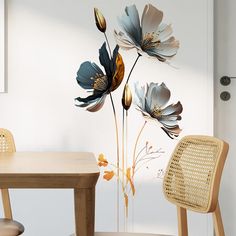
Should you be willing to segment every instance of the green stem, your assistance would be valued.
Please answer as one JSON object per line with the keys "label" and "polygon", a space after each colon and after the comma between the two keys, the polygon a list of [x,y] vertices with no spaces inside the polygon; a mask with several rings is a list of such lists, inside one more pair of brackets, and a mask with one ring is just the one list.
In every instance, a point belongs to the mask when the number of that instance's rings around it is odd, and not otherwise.
{"label": "green stem", "polygon": [[[129,80],[134,69],[137,63],[139,58],[140,58],[141,54],[138,53],[138,55],[130,71],[126,81],[126,84],[128,84]],[[126,129],[128,126],[128,120],[127,122],[128,116],[128,112],[126,112]],[[123,108],[123,116],[124,118],[124,114],[125,110],[123,106]],[[127,139],[127,134],[126,136],[126,141]],[[126,142],[127,144],[127,141]],[[127,159],[127,156],[126,157]]]}
{"label": "green stem", "polygon": [[117,182],[117,232],[119,232],[119,179],[120,173],[119,152],[119,139],[118,124],[117,119],[116,112],[113,99],[112,96],[111,92],[110,94],[109,93],[112,106],[114,117],[115,122],[116,138],[117,154],[117,177],[118,175]]}
{"label": "green stem", "polygon": [[125,126],[124,128],[125,124],[124,110],[123,109],[122,120],[122,167],[123,173],[122,178],[123,182],[124,180],[125,175],[124,177],[125,162]]}
{"label": "green stem", "polygon": [[110,57],[111,59],[112,57],[111,48],[106,34],[104,31],[104,35],[108,46]]}
{"label": "green stem", "polygon": [[[116,142],[117,148],[116,153],[117,151],[117,232],[119,232],[119,210],[120,206],[119,201],[119,197],[120,179],[120,169],[119,164],[120,166],[119,159],[120,159],[119,154],[119,139],[118,124],[116,112],[113,99],[112,96],[111,92],[110,95],[109,93],[112,106],[114,117],[115,124],[116,136]],[[111,60],[112,58],[111,48],[106,34],[106,33],[104,32],[105,39],[107,43],[110,56]],[[123,186],[122,187],[123,189]]]}
{"label": "green stem", "polygon": [[126,122],[125,126],[127,126],[125,128],[126,132],[126,136],[125,139],[126,141],[125,146],[126,144],[125,152],[126,166],[127,169],[128,165],[128,110],[126,110]]}
{"label": "green stem", "polygon": [[[123,179],[123,184],[125,181],[125,175],[127,168],[128,165],[127,164],[128,160],[127,155],[127,119],[128,111],[124,109],[123,108],[122,121],[122,161]],[[128,205],[127,207],[125,203],[124,205],[124,231],[126,231],[127,222],[128,212]],[[126,181],[126,183],[124,187],[126,193],[128,182],[128,181]],[[126,179],[127,180],[127,176]]]}
{"label": "green stem", "polygon": [[135,171],[136,154],[136,153],[138,142],[143,131],[146,125],[147,122],[146,119],[141,129],[138,134],[135,144],[133,155],[133,159],[132,172],[132,178],[133,178]]}
{"label": "green stem", "polygon": [[153,160],[159,158],[157,157],[152,157],[148,159],[143,162],[142,165],[141,165],[135,170],[134,175],[140,168],[141,170],[142,166],[148,163]]}
{"label": "green stem", "polygon": [[135,66],[136,66],[137,63],[139,58],[140,58],[141,54],[138,53],[138,55],[130,71],[126,81],[126,85],[128,83],[130,78]]}

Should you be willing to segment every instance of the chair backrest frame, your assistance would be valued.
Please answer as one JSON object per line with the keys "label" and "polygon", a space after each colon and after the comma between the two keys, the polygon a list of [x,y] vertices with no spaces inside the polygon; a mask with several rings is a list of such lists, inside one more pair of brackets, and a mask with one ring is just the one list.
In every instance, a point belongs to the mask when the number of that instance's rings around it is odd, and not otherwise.
{"label": "chair backrest frame", "polygon": [[14,139],[12,134],[9,130],[1,128],[0,129],[0,152],[15,152],[16,150]]}
{"label": "chair backrest frame", "polygon": [[[1,128],[0,129],[0,152],[14,152],[16,151],[14,139],[12,134],[9,130]],[[2,200],[4,213],[4,217],[8,219],[12,219],[12,211],[11,206],[9,193],[8,189],[1,189]]]}
{"label": "chair backrest frame", "polygon": [[[227,156],[229,145],[224,141],[214,137],[209,136],[195,135],[189,135],[181,139],[175,148],[173,152],[167,167],[166,172],[163,183],[163,189],[165,197],[171,202],[177,206],[192,210],[194,211],[207,213],[208,212],[212,212],[216,209],[218,201],[219,190],[221,177],[225,161]],[[183,150],[180,150],[181,145],[188,140],[203,140],[203,142],[209,140],[216,144],[218,146],[218,150],[216,156],[215,167],[211,177],[210,183],[208,183],[209,187],[209,201],[206,207],[202,208],[194,206],[194,207],[178,200],[176,196],[171,196],[170,192],[177,192],[181,190],[170,190],[170,182],[173,178],[173,171],[173,162],[176,167],[176,155],[177,151],[181,160]],[[180,171],[178,171],[178,174],[182,172]],[[185,195],[183,194],[183,188],[181,194]],[[181,168],[180,164],[178,168]],[[184,185],[182,181],[181,185]]]}

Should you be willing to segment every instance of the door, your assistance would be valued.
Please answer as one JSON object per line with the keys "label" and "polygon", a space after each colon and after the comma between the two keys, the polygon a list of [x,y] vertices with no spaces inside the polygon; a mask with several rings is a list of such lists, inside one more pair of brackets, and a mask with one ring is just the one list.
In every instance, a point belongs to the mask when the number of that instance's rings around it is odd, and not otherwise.
{"label": "door", "polygon": [[[223,86],[220,82],[220,78],[225,75],[234,77],[236,74],[236,33],[235,28],[236,16],[235,12],[236,8],[236,0],[216,0],[215,3],[215,135],[223,139],[229,143],[230,147],[228,158],[226,162],[221,185],[220,196],[220,202],[225,231],[225,235],[230,236],[236,235],[236,205],[235,201],[236,197],[236,170],[235,172],[236,164],[236,147],[235,142],[236,138],[235,125],[236,113],[235,109],[236,99],[236,79],[232,78],[231,80],[224,80],[228,85]],[[221,95],[224,100],[223,101],[220,97]]]}

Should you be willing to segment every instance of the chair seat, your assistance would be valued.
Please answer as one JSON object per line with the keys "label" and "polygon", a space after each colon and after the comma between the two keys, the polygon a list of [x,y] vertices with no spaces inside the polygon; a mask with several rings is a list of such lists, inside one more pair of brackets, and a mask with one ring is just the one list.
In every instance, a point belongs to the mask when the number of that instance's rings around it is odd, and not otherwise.
{"label": "chair seat", "polygon": [[[120,233],[116,232],[95,232],[95,236],[171,236],[169,235],[157,234],[141,233],[126,233],[118,232]],[[74,234],[70,236],[75,236],[75,234]]]}
{"label": "chair seat", "polygon": [[156,234],[144,233],[124,233],[118,232],[120,233],[114,232],[97,232],[96,231],[95,236],[169,236],[167,235]]}
{"label": "chair seat", "polygon": [[13,220],[7,219],[0,219],[0,236],[16,236],[21,235],[24,231],[24,226],[18,222]]}

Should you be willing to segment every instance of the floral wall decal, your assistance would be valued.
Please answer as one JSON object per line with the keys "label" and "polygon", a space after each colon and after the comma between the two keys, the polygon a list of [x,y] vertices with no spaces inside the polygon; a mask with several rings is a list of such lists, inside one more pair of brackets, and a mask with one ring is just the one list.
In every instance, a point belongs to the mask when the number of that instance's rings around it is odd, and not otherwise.
{"label": "floral wall decal", "polygon": [[145,118],[157,120],[161,125],[161,127],[167,135],[171,138],[178,137],[181,131],[179,127],[178,122],[181,118],[180,114],[182,113],[183,109],[182,104],[179,102],[175,104],[167,105],[169,106],[164,107],[168,102],[170,98],[171,93],[164,83],[160,84],[156,83],[147,84],[147,85],[140,88],[136,82],[135,90],[137,98],[136,101],[137,106]]}
{"label": "floral wall decal", "polygon": [[[114,34],[117,44],[112,52],[106,33],[107,27],[107,21],[101,12],[95,7],[94,12],[95,22],[98,30],[104,34],[105,41],[99,50],[99,60],[103,70],[96,64],[89,61],[83,62],[78,69],[76,80],[81,87],[90,94],[86,97],[80,97],[75,98],[76,106],[86,109],[91,112],[96,112],[102,109],[108,95],[110,98],[115,123],[116,143],[116,163],[112,163],[104,154],[100,154],[98,158],[98,165],[104,170],[103,179],[109,181],[116,178],[117,188],[117,231],[119,231],[120,202],[119,197],[122,193],[125,212],[125,216],[128,217],[130,198],[136,194],[135,177],[139,170],[150,162],[160,157],[164,151],[160,148],[155,148],[146,141],[145,145],[140,147],[140,138],[148,120],[154,120],[171,140],[179,136],[181,130],[178,123],[181,119],[181,115],[183,108],[181,102],[174,104],[166,105],[169,101],[171,93],[165,84],[160,81],[156,81],[141,87],[136,82],[134,91],[131,91],[129,83],[133,71],[142,55],[154,58],[160,63],[170,63],[170,59],[175,56],[179,48],[179,42],[172,34],[172,27],[162,22],[163,16],[163,12],[158,9],[151,4],[147,4],[143,11],[141,20],[138,11],[135,5],[127,6],[124,13],[119,19],[119,23],[123,31],[117,32],[115,29]],[[128,132],[129,122],[128,118],[129,110],[132,106],[132,102],[136,105],[136,109],[140,111],[144,118],[144,123],[138,132],[133,144],[128,143]],[[137,49],[137,57],[132,66],[124,83],[122,84],[125,71],[125,66],[121,55],[119,51],[120,48],[126,50],[133,49]],[[123,85],[123,92],[119,104],[115,104],[113,98],[113,94],[117,88]],[[122,121],[118,120],[117,110],[117,106],[122,107]],[[128,153],[128,146],[133,146],[133,153]],[[119,130],[119,124],[121,124],[121,130]],[[161,173],[162,169],[157,171]]]}
{"label": "floral wall decal", "polygon": [[176,40],[175,37],[171,36],[172,32],[172,27],[162,22],[163,16],[163,12],[159,10],[151,4],[147,4],[144,9],[141,20],[140,20],[138,11],[135,5],[132,5],[125,8],[125,12],[119,20],[119,22],[124,32],[119,32],[115,31],[115,37],[119,46],[124,49],[129,49],[136,48],[140,55],[146,55],[157,58],[159,61],[164,62],[169,59],[176,55],[177,51],[179,47],[179,41]]}
{"label": "floral wall decal", "polygon": [[106,22],[105,18],[100,11],[96,8],[94,8],[94,13],[96,25],[99,30],[104,33],[106,32]]}
{"label": "floral wall decal", "polygon": [[[155,234],[178,235],[175,218],[176,212],[163,197],[161,177],[173,149],[178,140],[184,135],[195,134],[213,135],[213,72],[212,63],[213,57],[212,50],[213,44],[212,33],[213,25],[212,6],[213,0],[186,0],[182,1],[164,0],[112,1],[96,0],[84,1],[80,0],[60,1],[20,0],[22,1],[9,1],[8,43],[9,51],[8,63],[9,67],[8,84],[9,94],[1,94],[0,105],[2,110],[0,119],[2,125],[11,129],[17,137],[17,151],[31,150],[54,151],[93,151],[97,157],[103,152],[109,163],[116,163],[116,137],[110,95],[106,96],[104,106],[97,112],[89,112],[84,108],[75,106],[74,98],[80,97],[85,98],[90,94],[77,83],[76,74],[81,64],[86,61],[95,62],[105,74],[104,68],[99,61],[99,51],[104,41],[104,34],[97,29],[94,18],[94,7],[98,8],[106,19],[106,32],[112,52],[117,44],[113,35],[115,30],[125,33],[118,23],[117,17],[121,17],[125,11],[125,7],[135,3],[141,20],[144,7],[148,2],[163,12],[163,23],[171,24],[175,38],[180,41],[180,47],[175,56],[169,60],[170,66],[153,57],[141,56],[131,75],[128,85],[132,93],[132,104],[128,111],[128,129],[125,133],[125,141],[128,134],[128,148],[124,153],[128,155],[128,166],[132,166],[133,154],[136,137],[145,121],[141,112],[136,110],[134,82],[138,81],[141,87],[152,82],[160,84],[164,82],[171,92],[170,100],[165,107],[180,101],[183,106],[182,119],[177,123],[182,130],[177,138],[171,140],[159,126],[159,122],[153,119],[148,121],[139,139],[136,154],[145,146],[147,140],[149,146],[153,146],[154,151],[161,148],[160,157],[149,162],[147,169],[145,164],[137,172],[134,183],[136,190],[134,199],[130,194],[129,201],[129,210],[127,230],[131,232],[149,232]],[[27,234],[35,236],[34,231],[36,227],[40,228],[42,224],[50,230],[46,234],[59,236],[70,235],[73,230],[73,209],[67,205],[66,200],[71,207],[73,203],[70,191],[49,192],[39,191],[35,197],[42,200],[46,196],[45,208],[51,209],[52,203],[56,206],[61,205],[57,210],[48,211],[57,227],[52,227],[44,215],[44,210],[29,200],[29,205],[32,210],[38,212],[39,221],[33,220],[30,212],[23,217],[28,221],[35,221],[27,226]],[[96,189],[96,231],[116,232],[116,175],[109,181],[103,180],[103,171],[110,168],[100,167],[101,173]],[[121,84],[112,94],[116,108],[119,127],[120,161],[121,167],[122,149],[122,112],[121,100],[126,80],[137,55],[137,49],[124,50],[120,48],[119,52],[122,56],[125,66],[125,75]],[[205,227],[210,228],[209,220],[200,218],[194,214],[189,214],[190,220],[198,223],[189,225],[190,235],[210,236]],[[123,231],[124,217],[123,194],[120,193],[120,231]],[[22,197],[27,199],[31,197],[28,192],[23,192]],[[200,115],[196,115],[196,111],[201,111]],[[14,110],[8,107],[14,105]],[[64,224],[60,224],[63,217]],[[109,53],[107,42],[106,47]]]}
{"label": "floral wall decal", "polygon": [[95,112],[101,109],[105,101],[106,96],[119,87],[123,79],[124,73],[124,64],[121,56],[118,52],[119,48],[117,45],[110,60],[106,47],[106,43],[104,43],[99,51],[99,59],[101,64],[104,68],[105,74],[103,72],[96,64],[88,61],[82,63],[77,73],[77,79],[76,77],[78,83],[82,88],[87,90],[91,95],[85,98],[78,97],[75,100],[82,103],[76,105],[82,107],[88,107],[87,110],[91,112]]}

